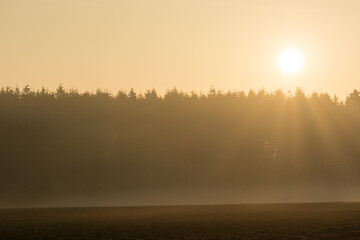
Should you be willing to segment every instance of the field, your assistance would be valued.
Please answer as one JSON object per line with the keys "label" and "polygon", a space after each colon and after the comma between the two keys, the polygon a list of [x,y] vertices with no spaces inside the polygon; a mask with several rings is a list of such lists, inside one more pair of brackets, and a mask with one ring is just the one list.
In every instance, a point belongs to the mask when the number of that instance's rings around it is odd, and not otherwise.
{"label": "field", "polygon": [[360,239],[360,203],[314,203],[310,204],[269,204],[235,205],[191,206],[132,207],[79,208],[21,209],[0,209],[0,239],[102,239],[106,240],[115,239],[242,239],[250,240],[255,239],[263,240],[272,239]]}

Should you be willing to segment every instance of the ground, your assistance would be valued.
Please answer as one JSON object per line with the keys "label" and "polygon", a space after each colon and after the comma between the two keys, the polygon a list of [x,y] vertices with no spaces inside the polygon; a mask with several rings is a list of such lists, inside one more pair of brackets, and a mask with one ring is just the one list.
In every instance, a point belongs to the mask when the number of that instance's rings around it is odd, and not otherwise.
{"label": "ground", "polygon": [[0,209],[0,239],[101,239],[105,240],[126,239],[237,239],[251,240],[256,239],[262,240],[273,239],[360,239],[360,203],[314,203],[310,204],[263,204],[239,205],[189,206],[137,207],[76,208],[18,209]]}

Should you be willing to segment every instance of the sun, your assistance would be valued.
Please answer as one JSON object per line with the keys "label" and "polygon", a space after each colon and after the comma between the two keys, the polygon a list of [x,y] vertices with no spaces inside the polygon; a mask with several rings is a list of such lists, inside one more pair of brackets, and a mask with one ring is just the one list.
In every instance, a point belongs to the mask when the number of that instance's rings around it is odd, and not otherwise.
{"label": "sun", "polygon": [[303,64],[303,56],[301,52],[295,49],[288,49],[282,53],[279,59],[279,64],[281,68],[285,73],[292,74],[296,73],[302,68]]}

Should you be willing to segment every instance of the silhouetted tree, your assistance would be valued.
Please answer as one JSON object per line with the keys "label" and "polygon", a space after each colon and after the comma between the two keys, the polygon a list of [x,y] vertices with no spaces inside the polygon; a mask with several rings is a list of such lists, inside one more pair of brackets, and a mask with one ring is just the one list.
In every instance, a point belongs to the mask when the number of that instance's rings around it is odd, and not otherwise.
{"label": "silhouetted tree", "polygon": [[0,203],[19,201],[25,196],[32,198],[36,201],[49,196],[57,197],[63,194],[84,195],[119,193],[134,189],[156,188],[160,189],[193,187],[278,185],[291,183],[296,184],[311,184],[331,182],[354,184],[359,183],[360,160],[360,93],[356,89],[342,103],[336,95],[332,98],[327,94],[314,93],[308,98],[299,87],[292,96],[280,90],[270,93],[263,89],[259,91],[250,90],[247,94],[237,91],[221,92],[212,87],[207,94],[193,92],[186,93],[173,88],[161,96],[153,89],[146,91],[143,96],[132,89],[127,93],[121,90],[114,97],[109,91],[99,89],[94,93],[81,93],[74,89],[67,90],[60,84],[54,93],[44,88],[34,92],[27,84],[22,90],[18,88],[2,87],[0,91]]}

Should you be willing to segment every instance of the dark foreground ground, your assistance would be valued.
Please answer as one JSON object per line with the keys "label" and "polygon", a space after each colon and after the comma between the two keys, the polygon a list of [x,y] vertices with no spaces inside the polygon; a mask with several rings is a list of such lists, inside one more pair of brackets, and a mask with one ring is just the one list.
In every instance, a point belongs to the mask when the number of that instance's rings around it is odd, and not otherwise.
{"label": "dark foreground ground", "polygon": [[105,239],[201,239],[274,239],[278,240],[285,239],[360,239],[360,203],[317,203],[315,204],[283,204],[249,205],[185,206],[157,207],[119,207],[97,208],[68,208],[46,209],[0,209],[0,239]]}

